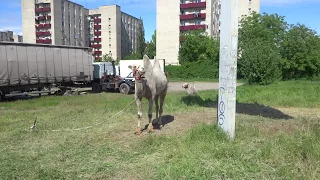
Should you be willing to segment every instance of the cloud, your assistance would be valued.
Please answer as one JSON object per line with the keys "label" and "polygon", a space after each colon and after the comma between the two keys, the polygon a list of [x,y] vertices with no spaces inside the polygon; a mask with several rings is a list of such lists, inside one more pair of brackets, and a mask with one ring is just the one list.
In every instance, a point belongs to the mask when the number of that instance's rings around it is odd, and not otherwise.
{"label": "cloud", "polygon": [[22,35],[22,28],[19,26],[15,26],[11,27],[4,27],[0,28],[0,31],[4,32],[9,31],[13,31],[13,33],[14,35],[19,34],[17,35]]}
{"label": "cloud", "polygon": [[261,6],[281,6],[294,4],[307,3],[320,3],[320,1],[318,0],[261,0]]}

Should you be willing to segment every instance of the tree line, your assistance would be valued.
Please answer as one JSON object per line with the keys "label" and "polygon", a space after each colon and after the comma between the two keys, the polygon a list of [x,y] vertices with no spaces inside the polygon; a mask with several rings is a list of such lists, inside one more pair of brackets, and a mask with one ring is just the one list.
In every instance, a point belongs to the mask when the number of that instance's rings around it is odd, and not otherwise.
{"label": "tree line", "polygon": [[[280,16],[277,14],[270,14],[264,13],[262,14],[254,13],[249,16],[244,16],[239,23],[238,58],[238,78],[245,79],[248,84],[269,84],[281,80],[299,79],[304,78],[312,79],[319,76],[320,70],[320,39],[316,32],[302,24],[288,24],[285,20],[284,16]],[[179,53],[179,62],[181,66],[167,66],[168,76],[179,78],[218,78],[219,66],[219,39],[214,39],[208,36],[204,32],[198,31],[192,31],[181,36],[184,40],[181,46]]]}
{"label": "tree line", "polygon": [[[239,22],[238,47],[238,62],[237,60],[238,69],[237,73],[238,79],[245,79],[248,84],[269,84],[281,80],[301,79],[303,78],[312,79],[319,76],[320,70],[320,38],[316,31],[309,28],[302,24],[289,24],[285,21],[285,17],[277,14],[269,14],[265,13],[259,14],[254,12],[249,16],[243,16]],[[178,78],[219,78],[219,48],[220,44],[219,40],[207,35],[204,31],[190,31],[180,35],[184,40],[181,45],[178,58],[180,66],[169,65],[165,67],[169,77]],[[146,54],[152,59],[156,54],[156,31],[153,33],[151,41],[145,42],[143,22],[138,31],[138,42],[137,50],[131,54],[127,55],[122,59],[142,59],[143,55]],[[106,55],[104,55],[107,62],[111,58]]]}

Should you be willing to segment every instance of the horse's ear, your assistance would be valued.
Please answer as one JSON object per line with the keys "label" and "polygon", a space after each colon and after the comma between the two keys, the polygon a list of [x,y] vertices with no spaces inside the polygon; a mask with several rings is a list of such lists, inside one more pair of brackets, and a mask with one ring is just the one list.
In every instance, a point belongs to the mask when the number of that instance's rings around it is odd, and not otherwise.
{"label": "horse's ear", "polygon": [[129,65],[128,68],[132,70],[132,65]]}
{"label": "horse's ear", "polygon": [[152,68],[151,65],[151,63],[148,56],[145,54],[143,57],[143,62],[145,70],[146,69]]}
{"label": "horse's ear", "polygon": [[149,57],[145,54],[143,57],[144,61],[145,59],[148,60],[149,60]]}

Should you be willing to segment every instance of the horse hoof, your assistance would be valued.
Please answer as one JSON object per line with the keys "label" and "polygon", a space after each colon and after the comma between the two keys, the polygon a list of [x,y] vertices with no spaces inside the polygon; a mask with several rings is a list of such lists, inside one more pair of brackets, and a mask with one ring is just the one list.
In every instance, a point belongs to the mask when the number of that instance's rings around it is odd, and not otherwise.
{"label": "horse hoof", "polygon": [[148,133],[150,133],[154,132],[154,129],[152,128],[148,128]]}
{"label": "horse hoof", "polygon": [[142,133],[141,128],[137,128],[135,133],[136,135],[140,135]]}

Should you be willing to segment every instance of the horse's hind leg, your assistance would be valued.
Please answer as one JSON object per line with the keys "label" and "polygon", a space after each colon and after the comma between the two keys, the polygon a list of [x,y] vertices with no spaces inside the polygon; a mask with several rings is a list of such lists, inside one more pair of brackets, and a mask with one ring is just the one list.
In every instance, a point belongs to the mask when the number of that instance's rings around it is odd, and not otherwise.
{"label": "horse's hind leg", "polygon": [[156,96],[155,99],[155,103],[156,117],[156,122],[158,122],[159,114],[159,96]]}
{"label": "horse's hind leg", "polygon": [[160,95],[160,101],[159,114],[158,125],[159,123],[159,128],[162,128],[162,120],[163,106],[166,95],[166,91],[164,91],[164,93]]}
{"label": "horse's hind leg", "polygon": [[152,110],[153,102],[153,98],[150,98],[149,101],[148,113],[149,123],[148,128],[148,132],[152,132],[153,131],[152,118]]}
{"label": "horse's hind leg", "polygon": [[140,98],[136,98],[136,102],[138,109],[138,126],[137,124],[136,134],[138,134],[138,135],[142,133],[141,128],[141,124],[142,110],[142,98],[138,97]]}

